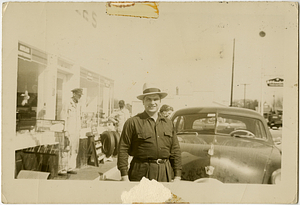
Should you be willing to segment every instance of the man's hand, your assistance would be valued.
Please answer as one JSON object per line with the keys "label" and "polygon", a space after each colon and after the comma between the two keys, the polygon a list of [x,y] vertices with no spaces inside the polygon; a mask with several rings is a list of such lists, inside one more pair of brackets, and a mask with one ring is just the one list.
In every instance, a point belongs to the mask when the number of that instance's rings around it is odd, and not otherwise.
{"label": "man's hand", "polygon": [[174,180],[172,181],[174,182],[178,182],[182,179],[181,178],[180,176],[175,176]]}
{"label": "man's hand", "polygon": [[63,139],[64,147],[65,152],[66,151],[70,151],[70,141],[69,136],[70,136],[68,132],[66,131],[64,134],[64,141]]}
{"label": "man's hand", "polygon": [[124,175],[126,176],[121,176],[121,181],[128,181],[129,183],[129,180],[128,175]]}

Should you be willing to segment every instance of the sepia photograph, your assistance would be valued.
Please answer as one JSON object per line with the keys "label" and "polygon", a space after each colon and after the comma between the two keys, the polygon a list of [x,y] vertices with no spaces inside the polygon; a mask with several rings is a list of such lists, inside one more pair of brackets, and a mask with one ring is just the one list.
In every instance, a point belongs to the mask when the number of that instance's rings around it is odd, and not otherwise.
{"label": "sepia photograph", "polygon": [[278,204],[298,204],[298,105],[299,7],[298,2],[264,2],[256,1],[232,2],[169,1],[77,2],[3,2],[2,7],[2,196],[2,203],[9,204],[108,204],[157,203]]}

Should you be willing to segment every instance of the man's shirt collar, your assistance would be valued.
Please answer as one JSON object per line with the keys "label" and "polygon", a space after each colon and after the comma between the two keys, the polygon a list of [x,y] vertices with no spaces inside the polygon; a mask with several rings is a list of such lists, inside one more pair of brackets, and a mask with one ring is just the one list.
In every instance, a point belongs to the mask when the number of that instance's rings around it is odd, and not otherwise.
{"label": "man's shirt collar", "polygon": [[[146,120],[150,119],[154,119],[150,117],[146,111],[144,111],[141,115],[141,119],[148,119]],[[158,115],[157,121],[161,121],[162,120],[166,122],[165,116],[164,118],[159,112]]]}

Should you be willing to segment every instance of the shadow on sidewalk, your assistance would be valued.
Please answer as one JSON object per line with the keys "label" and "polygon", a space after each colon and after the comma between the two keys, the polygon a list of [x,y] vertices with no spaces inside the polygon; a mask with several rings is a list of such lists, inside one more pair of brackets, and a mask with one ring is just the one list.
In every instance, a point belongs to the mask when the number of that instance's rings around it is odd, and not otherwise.
{"label": "shadow on sidewalk", "polygon": [[58,176],[53,178],[52,180],[95,180],[98,176],[99,178],[99,173],[104,173],[117,166],[117,158],[113,157],[113,161],[112,162],[108,161],[99,164],[99,167],[88,165],[75,170],[77,171],[77,174],[58,175]]}

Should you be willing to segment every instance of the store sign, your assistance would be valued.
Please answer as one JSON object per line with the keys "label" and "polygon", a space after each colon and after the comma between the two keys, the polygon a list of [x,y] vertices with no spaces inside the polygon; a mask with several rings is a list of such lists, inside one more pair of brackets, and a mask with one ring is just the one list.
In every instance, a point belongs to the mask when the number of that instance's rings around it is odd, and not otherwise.
{"label": "store sign", "polygon": [[38,119],[36,123],[36,131],[39,132],[51,131],[52,132],[63,132],[64,130],[65,122],[62,120],[50,120]]}
{"label": "store sign", "polygon": [[31,48],[28,47],[24,45],[20,44],[19,45],[19,50],[29,54],[31,54]]}
{"label": "store sign", "polygon": [[97,26],[97,16],[95,12],[94,11],[80,10],[76,10],[77,13],[84,19],[88,22],[91,23],[94,28],[98,27]]}
{"label": "store sign", "polygon": [[71,69],[73,65],[60,58],[58,58],[57,62],[58,66],[62,67],[63,68],[69,69],[70,70]]}
{"label": "store sign", "polygon": [[91,72],[90,74],[88,71],[87,76],[87,80],[92,81],[93,80],[93,76]]}
{"label": "store sign", "polygon": [[273,79],[267,80],[266,82],[268,86],[273,87],[283,87],[283,81],[285,81],[281,78],[275,78]]}
{"label": "store sign", "polygon": [[18,49],[19,51],[18,55],[24,58],[31,60],[32,55],[31,54],[31,48],[20,43],[18,45]]}

